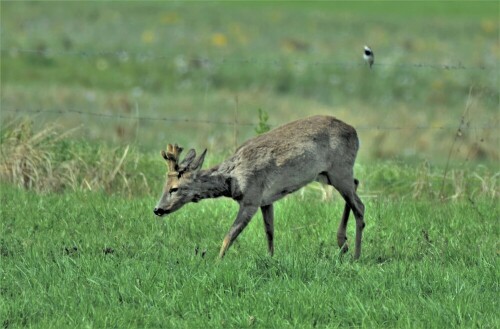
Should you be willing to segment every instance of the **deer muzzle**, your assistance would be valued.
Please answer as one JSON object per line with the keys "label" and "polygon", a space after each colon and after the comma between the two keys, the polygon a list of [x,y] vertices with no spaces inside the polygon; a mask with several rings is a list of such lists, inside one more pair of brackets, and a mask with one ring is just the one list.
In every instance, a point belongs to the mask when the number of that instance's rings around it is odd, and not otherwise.
{"label": "deer muzzle", "polygon": [[169,211],[164,209],[159,208],[157,207],[158,208],[154,208],[154,214],[160,217],[161,217],[169,213]]}

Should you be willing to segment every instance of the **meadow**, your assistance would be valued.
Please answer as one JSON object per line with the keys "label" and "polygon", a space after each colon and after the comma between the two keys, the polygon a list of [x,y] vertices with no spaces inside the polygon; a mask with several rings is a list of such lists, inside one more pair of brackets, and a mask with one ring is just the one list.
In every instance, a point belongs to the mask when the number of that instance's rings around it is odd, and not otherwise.
{"label": "meadow", "polygon": [[43,195],[2,185],[2,284],[1,318],[4,327],[86,327],[155,328],[232,327],[236,328],[389,327],[427,328],[462,327],[498,328],[498,209],[495,201],[480,199],[473,208],[467,203],[446,203],[408,200],[397,201],[367,200],[367,222],[362,259],[354,263],[350,255],[341,258],[335,242],[335,231],[342,209],[342,203],[290,197],[276,204],[276,252],[272,259],[267,254],[262,218],[258,215],[229,251],[223,261],[216,261],[220,244],[235,215],[235,204],[220,199],[189,206],[166,219],[155,218],[151,211],[155,200],[149,197],[129,200],[100,193],[75,193]]}
{"label": "meadow", "polygon": [[[498,62],[500,57],[498,3],[485,1],[455,2],[267,2],[147,2],[81,2],[1,2],[0,213],[0,323],[3,328],[335,328],[339,327],[394,328],[499,328],[499,166],[500,151]],[[261,214],[257,214],[221,262],[217,257],[222,240],[236,216],[237,204],[224,198],[192,204],[167,217],[157,218],[152,212],[164,182],[166,167],[158,152],[169,143],[178,143],[187,148],[208,149],[205,168],[219,163],[247,138],[289,121],[312,114],[332,114],[357,128],[362,143],[354,173],[361,183],[359,193],[366,206],[366,226],[361,260],[339,254],[335,233],[344,205],[336,191],[314,183],[275,204],[275,256],[268,257]],[[366,43],[374,49],[377,61],[370,71],[360,56]],[[354,241],[353,218],[348,229],[349,241]]]}

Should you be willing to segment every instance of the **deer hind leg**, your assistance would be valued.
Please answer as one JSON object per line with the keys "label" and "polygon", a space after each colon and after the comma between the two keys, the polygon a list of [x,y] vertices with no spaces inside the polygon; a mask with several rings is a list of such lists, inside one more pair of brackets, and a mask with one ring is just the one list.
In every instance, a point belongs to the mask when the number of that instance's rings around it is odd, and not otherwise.
{"label": "deer hind leg", "polygon": [[274,217],[273,206],[271,203],[270,205],[262,206],[261,208],[261,212],[262,212],[265,229],[268,245],[268,250],[270,255],[272,256],[274,252],[273,240],[274,232]]}
{"label": "deer hind leg", "polygon": [[258,208],[257,206],[248,206],[240,205],[239,211],[235,221],[226,236],[223,242],[222,246],[220,250],[219,258],[223,258],[227,250],[238,236],[248,224],[256,212]]}
{"label": "deer hind leg", "polygon": [[[348,204],[347,202],[346,202],[341,220],[338,228],[337,235],[338,245],[341,249],[344,254],[348,251],[348,245],[346,232],[347,226],[348,221],[351,210],[351,208]],[[359,181],[356,179],[354,179],[354,190],[356,191],[359,184]]]}
{"label": "deer hind leg", "polygon": [[359,259],[361,253],[362,233],[364,229],[365,225],[364,216],[364,212],[365,208],[364,205],[355,191],[353,194],[354,202],[351,207],[353,211],[354,215],[356,219],[356,246],[354,258]]}
{"label": "deer hind leg", "polygon": [[346,202],[343,214],[338,228],[337,237],[339,247],[345,252],[348,250],[346,231],[350,211],[352,210],[356,219],[356,230],[355,253],[354,258],[356,259],[360,258],[361,250],[362,232],[365,226],[364,217],[364,205],[358,196],[356,192],[359,181],[353,178],[352,173],[347,173],[344,175],[326,173],[330,184],[336,188],[342,196]]}

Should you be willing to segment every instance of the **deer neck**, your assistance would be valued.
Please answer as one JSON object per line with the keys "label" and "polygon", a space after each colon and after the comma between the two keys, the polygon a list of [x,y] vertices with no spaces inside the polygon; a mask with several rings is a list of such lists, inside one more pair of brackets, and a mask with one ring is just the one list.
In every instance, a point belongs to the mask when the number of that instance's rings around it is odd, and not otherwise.
{"label": "deer neck", "polygon": [[205,170],[201,170],[198,174],[196,180],[196,187],[197,193],[199,200],[211,198],[215,198],[224,196],[229,197],[231,196],[230,180],[227,175],[224,174],[217,171],[217,167]]}

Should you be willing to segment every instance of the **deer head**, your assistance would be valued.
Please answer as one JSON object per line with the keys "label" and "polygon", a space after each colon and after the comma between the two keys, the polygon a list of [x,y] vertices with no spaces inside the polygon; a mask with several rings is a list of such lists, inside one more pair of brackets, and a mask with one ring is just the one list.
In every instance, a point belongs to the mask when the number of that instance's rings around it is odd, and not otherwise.
{"label": "deer head", "polygon": [[195,150],[191,148],[183,160],[179,164],[179,156],[183,149],[177,145],[168,144],[166,153],[163,149],[161,155],[167,163],[168,169],[166,181],[162,195],[154,211],[155,215],[162,216],[171,213],[177,210],[187,203],[192,202],[196,202],[199,198],[196,191],[192,186],[195,181],[197,174],[201,168],[206,154],[206,149],[197,159]]}

